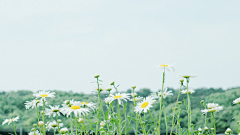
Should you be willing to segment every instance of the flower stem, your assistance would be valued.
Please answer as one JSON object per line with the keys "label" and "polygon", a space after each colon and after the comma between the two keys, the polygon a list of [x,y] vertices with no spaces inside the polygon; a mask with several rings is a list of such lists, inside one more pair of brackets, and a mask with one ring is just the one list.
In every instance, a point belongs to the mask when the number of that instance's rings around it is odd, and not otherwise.
{"label": "flower stem", "polygon": [[[153,117],[149,110],[148,111],[155,125],[156,129],[158,128],[156,122],[155,122]],[[157,129],[157,134],[159,134],[158,131]]]}
{"label": "flower stem", "polygon": [[180,94],[182,87],[182,82],[180,88],[180,89],[178,93],[177,102],[176,100],[175,107],[173,112],[172,121],[172,126],[171,130],[170,135],[172,135],[172,132],[175,124],[174,119],[175,117],[174,116],[176,112],[176,108],[178,103],[178,100],[180,96]]}
{"label": "flower stem", "polygon": [[214,129],[214,134],[216,135],[216,128],[215,123],[214,112],[211,112],[213,121]]}
{"label": "flower stem", "polygon": [[44,121],[43,130],[43,135],[47,134],[45,132],[45,100],[43,100],[43,115],[42,113],[43,117],[43,123]]}
{"label": "flower stem", "polygon": [[189,94],[188,89],[189,78],[185,79],[187,80],[187,93],[188,105],[188,109],[187,107],[188,111],[187,109],[188,115],[188,134],[191,134],[191,109],[190,98]]}
{"label": "flower stem", "polygon": [[72,114],[70,114],[70,121],[71,133],[71,135],[73,131],[72,124]]}
{"label": "flower stem", "polygon": [[118,103],[118,115],[119,127],[119,135],[121,135],[121,119],[119,105],[119,101]]}
{"label": "flower stem", "polygon": [[162,109],[163,95],[163,91],[165,79],[165,69],[164,67],[163,77],[162,88],[161,93],[160,106],[159,119],[159,123],[158,121],[159,125],[159,134],[161,134],[160,130],[161,131],[160,127],[161,125],[160,126],[161,122],[161,119]]}
{"label": "flower stem", "polygon": [[[60,132],[59,123],[57,122],[58,124],[58,135]],[[58,116],[56,112],[56,121],[58,120]]]}
{"label": "flower stem", "polygon": [[15,135],[17,135],[16,130],[14,127],[13,122],[12,123],[12,127],[14,131]]}

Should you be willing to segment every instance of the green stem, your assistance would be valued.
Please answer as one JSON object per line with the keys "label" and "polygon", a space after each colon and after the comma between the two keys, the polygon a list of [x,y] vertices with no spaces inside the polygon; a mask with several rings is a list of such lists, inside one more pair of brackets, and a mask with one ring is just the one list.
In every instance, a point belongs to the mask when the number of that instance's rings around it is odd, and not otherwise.
{"label": "green stem", "polygon": [[14,131],[15,135],[17,135],[16,130],[14,127],[13,122],[12,123],[12,127]]}
{"label": "green stem", "polygon": [[43,100],[43,115],[42,113],[43,117],[43,124],[44,122],[43,129],[43,135],[46,135],[45,130],[45,100]]}
{"label": "green stem", "polygon": [[119,101],[118,103],[118,115],[119,127],[119,135],[121,135],[121,118],[120,114]]}
{"label": "green stem", "polygon": [[180,95],[181,89],[182,89],[182,85],[181,83],[180,89],[178,93],[177,102],[176,100],[175,107],[173,112],[172,121],[172,126],[170,135],[172,135],[172,132],[175,124],[174,120],[175,116],[174,118],[176,111],[176,109]]}
{"label": "green stem", "polygon": [[[155,122],[153,117],[149,110],[148,111],[155,125],[156,129],[158,128],[156,122]],[[157,129],[157,134],[159,134],[158,131]]]}
{"label": "green stem", "polygon": [[37,111],[38,123],[39,121],[39,113],[37,105],[36,106]]}
{"label": "green stem", "polygon": [[[59,123],[57,122],[58,124],[58,135],[60,132]],[[59,121],[58,120],[58,116],[56,112],[56,121]]]}
{"label": "green stem", "polygon": [[164,114],[165,121],[166,129],[166,135],[168,135],[168,126],[166,117],[165,106],[163,106]]}
{"label": "green stem", "polygon": [[190,98],[189,94],[188,89],[189,78],[185,80],[187,80],[187,92],[188,106],[188,112],[187,110],[188,114],[188,134],[191,134],[191,107]]}
{"label": "green stem", "polygon": [[163,98],[162,94],[163,96],[163,91],[165,79],[165,69],[164,67],[163,77],[162,88],[161,93],[160,106],[159,119],[159,123],[158,121],[159,125],[159,134],[161,134],[161,130],[160,128],[161,124],[160,126],[161,122],[162,106]]}
{"label": "green stem", "polygon": [[72,114],[70,114],[70,121],[71,133],[71,135],[73,131],[72,124]]}
{"label": "green stem", "polygon": [[[136,106],[136,102],[134,94],[135,94],[135,88],[133,88],[133,98],[135,108]],[[138,121],[136,121],[136,134],[138,133]],[[136,120],[137,120],[137,114],[136,116]]]}
{"label": "green stem", "polygon": [[54,135],[55,135],[55,129],[52,131],[54,131]]}
{"label": "green stem", "polygon": [[126,111],[124,112],[125,118],[125,134],[127,134],[127,120]]}
{"label": "green stem", "polygon": [[214,112],[212,112],[213,121],[214,127],[214,134],[216,135],[216,128],[215,123]]}

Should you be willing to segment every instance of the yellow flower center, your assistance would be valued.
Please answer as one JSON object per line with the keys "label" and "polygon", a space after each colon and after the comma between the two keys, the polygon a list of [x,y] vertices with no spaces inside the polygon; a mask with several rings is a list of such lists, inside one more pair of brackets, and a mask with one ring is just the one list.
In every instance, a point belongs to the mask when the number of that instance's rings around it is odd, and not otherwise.
{"label": "yellow flower center", "polygon": [[51,127],[57,127],[59,125],[55,124],[52,124]]}
{"label": "yellow flower center", "polygon": [[89,103],[87,102],[81,102],[81,104],[83,104],[87,105]]}
{"label": "yellow flower center", "polygon": [[47,97],[49,95],[45,94],[43,94],[39,96],[43,97]]}
{"label": "yellow flower center", "polygon": [[71,106],[71,109],[74,110],[80,109],[80,106]]}
{"label": "yellow flower center", "polygon": [[57,109],[55,109],[51,112],[59,112],[61,110]]}
{"label": "yellow flower center", "polygon": [[215,109],[210,109],[212,110],[208,110],[208,112],[215,112],[217,110]]}
{"label": "yellow flower center", "polygon": [[115,99],[117,98],[121,98],[123,96],[119,95],[117,96],[112,97]]}
{"label": "yellow flower center", "polygon": [[136,98],[132,100],[136,101],[139,99]]}
{"label": "yellow flower center", "polygon": [[141,107],[142,108],[144,108],[148,106],[148,102],[146,102],[142,104]]}
{"label": "yellow flower center", "polygon": [[159,65],[162,67],[168,67],[168,65]]}

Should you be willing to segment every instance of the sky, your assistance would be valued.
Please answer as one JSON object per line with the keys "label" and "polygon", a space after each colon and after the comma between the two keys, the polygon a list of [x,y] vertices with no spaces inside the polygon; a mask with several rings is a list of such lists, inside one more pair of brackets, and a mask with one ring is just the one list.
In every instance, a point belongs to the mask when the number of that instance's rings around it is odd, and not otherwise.
{"label": "sky", "polygon": [[179,0],[160,1],[152,0],[123,0],[119,1],[101,0],[53,0],[49,1],[45,0],[38,1],[26,0],[24,1],[13,0],[9,1],[0,1],[0,91],[33,90],[31,91],[44,90],[57,90],[90,93],[98,86],[91,82],[96,81],[93,74],[97,73],[103,81],[101,87],[105,88],[114,80],[116,84],[120,84],[119,91],[124,91],[135,85],[138,90],[142,88],[149,88],[153,91],[161,90],[162,80],[162,71],[159,69],[154,69],[154,65],[174,64],[175,72],[166,72],[166,80],[165,87],[179,88],[179,79],[177,76],[181,74],[194,74],[198,76],[190,80],[189,87],[194,88],[221,88],[225,89],[240,86],[240,37],[240,0],[234,0],[229,1],[219,0],[213,0],[209,1],[205,0],[197,1],[187,0],[183,1]]}

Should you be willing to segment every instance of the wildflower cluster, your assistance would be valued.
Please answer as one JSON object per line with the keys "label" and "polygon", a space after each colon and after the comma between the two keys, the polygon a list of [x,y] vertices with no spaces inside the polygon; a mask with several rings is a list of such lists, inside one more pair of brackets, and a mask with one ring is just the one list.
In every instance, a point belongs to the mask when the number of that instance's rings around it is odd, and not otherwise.
{"label": "wildflower cluster", "polygon": [[[207,134],[216,135],[215,117],[215,113],[223,110],[223,107],[217,103],[206,103],[203,101],[199,102],[205,107],[198,113],[202,113],[205,121],[203,127],[195,127],[194,123],[192,123],[191,98],[190,96],[196,91],[189,87],[190,79],[191,79],[197,76],[185,74],[179,76],[180,87],[178,93],[177,99],[172,109],[172,117],[168,117],[166,113],[166,98],[172,96],[173,92],[165,87],[166,75],[166,71],[175,71],[173,65],[159,65],[155,67],[162,70],[162,81],[161,90],[144,97],[138,96],[136,90],[136,86],[132,86],[132,93],[127,93],[119,92],[118,87],[114,81],[111,81],[105,89],[100,86],[102,81],[99,74],[95,74],[94,77],[96,80],[97,88],[95,88],[94,94],[97,98],[96,102],[78,101],[71,99],[63,101],[57,105],[52,105],[48,101],[48,99],[57,96],[55,92],[47,91],[43,90],[33,94],[33,100],[24,102],[26,109],[36,109],[36,116],[38,123],[33,124],[33,128],[29,133],[29,135],[46,135],[46,131],[51,131],[55,134],[63,135],[70,134],[68,135],[91,134],[110,135],[118,133],[116,135],[128,134],[129,130],[133,129],[136,134],[142,134],[146,135],[150,133],[157,135],[161,135],[162,116],[164,120],[166,135],[170,132],[170,134],[177,134],[182,135],[186,134],[190,135],[194,133],[199,135]],[[16,135],[16,127],[13,123],[19,120],[19,115],[18,117],[3,120],[2,125],[6,124],[11,125]],[[187,129],[183,130],[180,116],[183,110],[188,117]],[[158,106],[159,112],[158,114],[151,114],[153,106]],[[207,128],[208,114],[210,114],[211,127]],[[233,132],[229,127],[224,134],[230,135]],[[232,104],[240,104],[240,98],[235,99]],[[65,117],[70,119],[63,124],[61,117]],[[154,129],[148,129],[149,124],[155,125]],[[181,94],[185,97],[183,101],[179,101]],[[145,118],[146,114],[152,118],[147,121]],[[127,114],[127,109],[131,109],[133,113]],[[134,108],[128,108],[129,104],[133,104]],[[130,123],[134,123],[136,127],[130,127]],[[184,102],[186,108],[181,107]],[[52,119],[49,121],[46,119]],[[170,125],[171,129],[168,129]]]}

